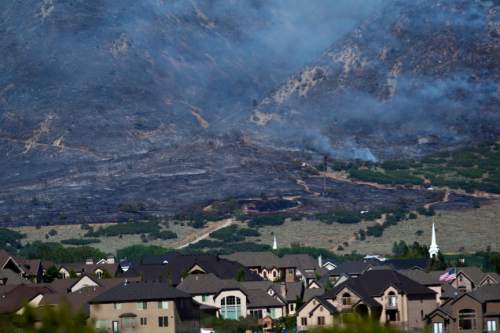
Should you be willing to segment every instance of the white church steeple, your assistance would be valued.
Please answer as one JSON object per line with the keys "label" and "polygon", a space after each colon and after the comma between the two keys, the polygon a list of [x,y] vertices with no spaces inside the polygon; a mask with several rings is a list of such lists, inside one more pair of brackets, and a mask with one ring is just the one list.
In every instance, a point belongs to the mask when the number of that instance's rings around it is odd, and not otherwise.
{"label": "white church steeple", "polygon": [[430,258],[437,257],[437,256],[439,252],[439,248],[437,244],[436,237],[435,229],[435,225],[433,222],[432,227],[432,235],[431,244],[429,248],[429,252]]}
{"label": "white church steeple", "polygon": [[276,235],[274,235],[272,248],[273,250],[277,250],[278,248],[277,242]]}

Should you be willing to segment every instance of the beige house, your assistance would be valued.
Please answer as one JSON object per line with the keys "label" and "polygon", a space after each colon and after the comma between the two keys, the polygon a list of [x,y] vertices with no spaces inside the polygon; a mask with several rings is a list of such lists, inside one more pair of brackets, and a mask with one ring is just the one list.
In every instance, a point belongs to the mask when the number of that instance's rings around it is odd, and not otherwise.
{"label": "beige house", "polygon": [[480,333],[487,332],[489,333],[500,332],[500,285],[486,285],[470,292],[464,293],[457,297],[448,301],[440,307],[428,315],[432,333]]}
{"label": "beige house", "polygon": [[[297,328],[303,331],[319,325],[326,325],[335,321],[333,314],[338,313],[355,312],[363,316],[369,316],[381,322],[393,325],[405,330],[421,330],[425,325],[425,316],[433,311],[438,305],[434,291],[392,270],[369,270],[357,278],[352,278],[334,288],[321,296],[312,298],[299,310],[297,318]],[[317,319],[319,315],[316,307],[320,303],[328,311],[325,319]]]}
{"label": "beige house", "polygon": [[125,283],[101,294],[90,301],[90,317],[95,323],[97,329],[112,333],[125,332],[149,333],[162,332],[199,332],[200,328],[199,321],[199,305],[192,300],[190,295],[174,288],[165,283]]}
{"label": "beige house", "polygon": [[261,286],[266,281],[244,282],[239,282],[235,280],[229,280],[221,279],[213,274],[196,274],[186,277],[176,288],[190,294],[196,302],[200,304],[200,310],[208,312],[215,312],[216,316],[226,319],[236,320],[250,316],[258,319],[266,317],[277,319],[286,315],[286,301],[283,299],[272,289],[273,293],[269,294],[269,289]]}

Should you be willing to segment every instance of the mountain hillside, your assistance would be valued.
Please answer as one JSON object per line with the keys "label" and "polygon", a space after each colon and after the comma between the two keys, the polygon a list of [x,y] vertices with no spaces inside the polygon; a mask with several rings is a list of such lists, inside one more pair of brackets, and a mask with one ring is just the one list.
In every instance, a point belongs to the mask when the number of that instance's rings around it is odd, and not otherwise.
{"label": "mountain hillside", "polygon": [[[95,222],[136,217],[124,207],[144,207],[140,214],[173,214],[181,209],[218,200],[253,197],[262,194],[310,196],[311,210],[320,206],[314,193],[305,184],[304,162],[328,153],[336,158],[373,160],[411,157],[494,138],[500,133],[497,93],[499,41],[498,1],[440,0],[397,1],[393,0],[319,0],[312,3],[296,0],[190,0],[100,1],[64,0],[0,1],[0,224],[72,223],[81,219]],[[371,192],[362,187],[349,189],[359,197]],[[426,201],[427,194],[411,193]],[[391,191],[378,194],[396,197]]]}
{"label": "mountain hillside", "polygon": [[419,0],[415,1],[394,1],[386,6],[382,14],[372,17],[343,39],[335,43],[318,59],[290,78],[259,103],[250,120],[257,125],[257,132],[267,131],[268,137],[283,145],[308,146],[340,158],[358,158],[370,160],[419,156],[434,151],[494,138],[500,133],[500,116],[498,98],[500,40],[499,1],[441,0]]}

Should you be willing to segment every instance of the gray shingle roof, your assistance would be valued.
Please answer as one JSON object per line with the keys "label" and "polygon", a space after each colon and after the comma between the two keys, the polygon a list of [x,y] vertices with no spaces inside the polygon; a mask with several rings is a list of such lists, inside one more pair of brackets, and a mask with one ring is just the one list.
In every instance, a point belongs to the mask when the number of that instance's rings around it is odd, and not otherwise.
{"label": "gray shingle roof", "polygon": [[248,298],[249,304],[246,306],[249,308],[253,308],[274,307],[280,307],[284,305],[284,304],[275,298],[269,295],[263,290],[251,289],[253,290],[244,290]]}
{"label": "gray shingle roof", "polygon": [[476,289],[468,293],[468,294],[482,303],[494,301],[500,301],[500,284],[496,284],[494,285],[487,285]]}
{"label": "gray shingle roof", "polygon": [[224,279],[219,278],[213,274],[194,274],[186,277],[176,288],[192,295],[212,294],[216,294],[223,290],[237,290],[242,289],[238,282],[236,280]]}
{"label": "gray shingle roof", "polygon": [[191,298],[191,295],[172,287],[165,283],[149,283],[131,282],[133,283],[122,284],[112,288],[104,292],[89,302],[92,303],[100,303],[123,302],[144,301],[165,300],[169,300],[183,298]]}

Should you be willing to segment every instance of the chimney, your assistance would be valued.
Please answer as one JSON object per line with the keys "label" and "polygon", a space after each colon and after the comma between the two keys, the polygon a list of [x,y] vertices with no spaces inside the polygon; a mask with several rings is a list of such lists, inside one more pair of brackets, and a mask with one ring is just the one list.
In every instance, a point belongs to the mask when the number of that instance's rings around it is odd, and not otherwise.
{"label": "chimney", "polygon": [[282,298],[286,299],[287,291],[286,283],[285,282],[281,282],[280,285],[280,293]]}

